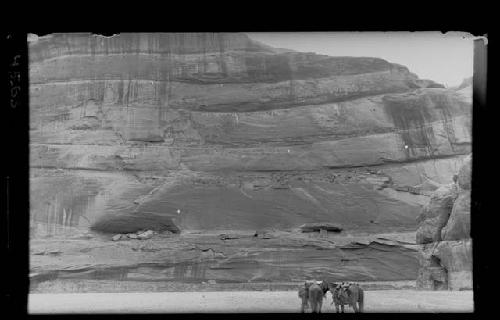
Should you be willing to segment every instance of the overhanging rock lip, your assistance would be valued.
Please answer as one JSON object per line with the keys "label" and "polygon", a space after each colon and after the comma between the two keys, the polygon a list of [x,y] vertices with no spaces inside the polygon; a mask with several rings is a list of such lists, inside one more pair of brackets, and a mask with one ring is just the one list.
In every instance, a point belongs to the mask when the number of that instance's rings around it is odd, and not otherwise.
{"label": "overhanging rock lip", "polygon": [[328,222],[314,222],[312,223],[307,223],[303,224],[299,227],[302,232],[319,232],[322,230],[330,231],[335,232],[341,232],[343,229],[341,225]]}

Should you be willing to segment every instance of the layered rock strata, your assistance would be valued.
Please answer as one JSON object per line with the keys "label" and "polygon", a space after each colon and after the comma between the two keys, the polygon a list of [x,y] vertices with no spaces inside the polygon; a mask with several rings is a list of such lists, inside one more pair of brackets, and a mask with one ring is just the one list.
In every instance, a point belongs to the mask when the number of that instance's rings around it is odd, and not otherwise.
{"label": "layered rock strata", "polygon": [[[448,184],[471,149],[471,87],[449,90],[429,80],[419,79],[405,67],[378,58],[336,57],[274,49],[254,41],[243,34],[121,34],[109,38],[87,34],[54,34],[30,42],[30,206],[33,237],[63,233],[79,227],[109,233],[133,232],[144,228],[161,231],[294,229],[305,223],[327,222],[341,225],[348,232],[362,231],[372,233],[415,229],[417,217],[432,192],[442,184]],[[445,237],[455,237],[459,229],[450,226]],[[457,207],[454,217],[461,222],[461,211]]]}

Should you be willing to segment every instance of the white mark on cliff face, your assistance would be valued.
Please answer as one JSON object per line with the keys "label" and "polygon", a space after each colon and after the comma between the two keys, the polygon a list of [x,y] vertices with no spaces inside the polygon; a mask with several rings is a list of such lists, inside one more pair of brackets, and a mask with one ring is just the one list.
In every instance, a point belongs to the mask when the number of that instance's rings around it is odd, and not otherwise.
{"label": "white mark on cliff face", "polygon": [[181,213],[180,209],[177,209],[177,214],[180,214]]}
{"label": "white mark on cliff face", "polygon": [[291,188],[292,192],[293,192],[299,196],[310,200],[314,203],[318,205],[320,205],[320,202],[308,192],[303,188]]}
{"label": "white mark on cliff face", "polygon": [[287,152],[290,153],[290,149],[288,149]]}
{"label": "white mark on cliff face", "polygon": [[253,197],[248,194],[241,188],[239,189],[242,194],[251,199],[253,199]]}
{"label": "white mark on cliff face", "polygon": [[404,148],[407,149],[408,149],[408,145],[405,145]]}

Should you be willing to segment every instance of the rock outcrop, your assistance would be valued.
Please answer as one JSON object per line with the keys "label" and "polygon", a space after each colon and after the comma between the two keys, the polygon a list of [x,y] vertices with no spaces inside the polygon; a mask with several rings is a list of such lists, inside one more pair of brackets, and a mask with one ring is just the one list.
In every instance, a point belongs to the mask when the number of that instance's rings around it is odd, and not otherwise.
{"label": "rock outcrop", "polygon": [[473,84],[473,78],[472,76],[470,77],[464,78],[461,84],[455,87],[450,88],[456,90],[461,90],[465,88],[471,88]]}
{"label": "rock outcrop", "polygon": [[471,189],[472,164],[471,157],[468,157],[464,163],[464,164],[460,169],[458,173],[458,184],[461,189],[466,191]]}
{"label": "rock outcrop", "polygon": [[470,237],[470,200],[471,196],[470,191],[465,191],[460,194],[455,202],[454,202],[452,210],[446,225],[441,231],[441,239],[446,241],[466,239],[466,238]]}
{"label": "rock outcrop", "polygon": [[439,241],[441,240],[441,232],[444,226],[447,224],[454,202],[458,195],[456,186],[453,183],[448,185],[445,185],[433,192],[428,205],[426,205],[417,219],[420,224],[416,236],[417,243],[422,244]]}
{"label": "rock outcrop", "polygon": [[456,184],[442,187],[433,193],[430,203],[423,211],[421,217],[416,239],[418,244],[424,244],[420,261],[421,266],[417,282],[417,286],[422,289],[448,289],[453,290],[472,289],[472,241],[470,231],[470,204],[471,158],[469,155],[459,171]]}

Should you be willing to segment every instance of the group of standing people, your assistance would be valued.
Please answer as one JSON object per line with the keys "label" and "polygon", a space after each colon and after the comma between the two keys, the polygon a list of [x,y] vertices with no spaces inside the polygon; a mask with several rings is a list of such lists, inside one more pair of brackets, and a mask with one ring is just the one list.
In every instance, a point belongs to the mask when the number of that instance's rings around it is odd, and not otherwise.
{"label": "group of standing people", "polygon": [[344,312],[344,306],[347,305],[352,307],[355,312],[363,312],[364,292],[358,284],[345,282],[339,283],[328,282],[323,280],[324,281],[306,281],[303,286],[300,286],[298,296],[302,299],[301,312],[305,312],[306,308],[310,308],[312,313],[320,313],[321,311],[323,300],[327,292],[330,291],[332,295],[332,304],[335,304],[336,312]]}

